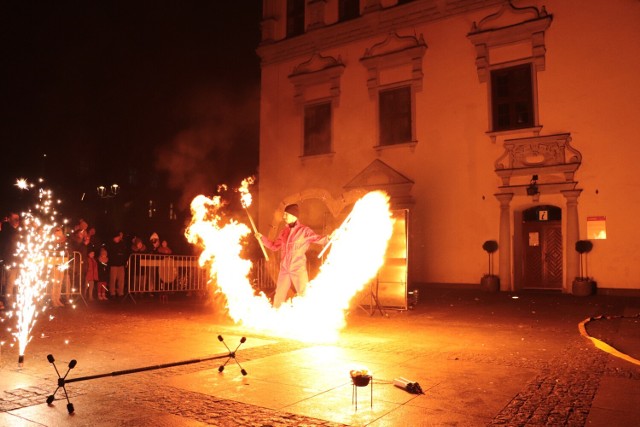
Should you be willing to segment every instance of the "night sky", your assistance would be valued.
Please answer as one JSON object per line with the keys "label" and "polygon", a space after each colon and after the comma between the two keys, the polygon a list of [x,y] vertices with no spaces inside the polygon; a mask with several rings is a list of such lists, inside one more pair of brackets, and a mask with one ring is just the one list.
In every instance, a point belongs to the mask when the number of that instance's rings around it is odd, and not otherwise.
{"label": "night sky", "polygon": [[153,198],[160,206],[172,201],[185,210],[193,195],[203,192],[213,193],[219,183],[233,184],[256,171],[258,156],[259,81],[260,71],[256,49],[260,40],[261,0],[229,1],[57,1],[6,1],[0,6],[2,61],[0,76],[2,106],[0,132],[2,147],[0,174],[0,207],[4,213],[22,199],[14,185],[16,178],[45,178],[48,187],[63,199],[69,217],[92,216],[89,210],[102,209],[95,190],[97,185],[121,184],[120,204],[126,204],[124,215],[136,217]]}

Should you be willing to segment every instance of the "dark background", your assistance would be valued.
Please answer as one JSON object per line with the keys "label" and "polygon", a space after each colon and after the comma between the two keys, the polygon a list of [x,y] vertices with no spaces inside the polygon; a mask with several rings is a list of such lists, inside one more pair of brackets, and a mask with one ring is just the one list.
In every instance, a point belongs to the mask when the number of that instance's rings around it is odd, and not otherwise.
{"label": "dark background", "polygon": [[[213,194],[219,184],[237,185],[241,179],[256,173],[258,159],[260,62],[255,52],[260,40],[261,0],[229,1],[5,1],[0,7],[2,65],[0,69],[1,107],[0,208],[3,212],[25,209],[33,203],[35,191],[20,191],[14,184],[18,178],[45,179],[44,187],[52,189],[62,201],[61,212],[72,224],[82,217],[106,236],[118,229],[147,238],[153,230],[174,240],[173,246],[182,245],[182,231],[190,216],[188,206],[195,194]],[[98,198],[96,186],[118,183],[121,192],[114,198]],[[168,219],[172,203],[176,219]],[[153,201],[153,211],[149,217],[149,201]]]}

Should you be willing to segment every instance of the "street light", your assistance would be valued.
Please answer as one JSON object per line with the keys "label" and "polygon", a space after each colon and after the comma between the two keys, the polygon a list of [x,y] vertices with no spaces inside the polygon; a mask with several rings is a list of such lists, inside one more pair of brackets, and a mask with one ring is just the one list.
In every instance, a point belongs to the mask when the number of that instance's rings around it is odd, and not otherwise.
{"label": "street light", "polygon": [[97,192],[100,198],[112,198],[116,196],[119,192],[120,188],[118,184],[115,183],[110,186],[108,192],[106,187],[102,185],[98,186],[97,188]]}

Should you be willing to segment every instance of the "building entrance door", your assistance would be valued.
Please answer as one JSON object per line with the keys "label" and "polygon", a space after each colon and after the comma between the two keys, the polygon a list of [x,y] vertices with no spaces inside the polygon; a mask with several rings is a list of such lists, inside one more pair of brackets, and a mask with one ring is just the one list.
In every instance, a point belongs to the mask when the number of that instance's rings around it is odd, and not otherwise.
{"label": "building entrance door", "polygon": [[561,209],[553,206],[539,206],[526,210],[523,214],[523,237],[522,241],[524,246],[523,255],[523,289],[538,289],[561,290],[563,275],[563,253],[561,219]]}

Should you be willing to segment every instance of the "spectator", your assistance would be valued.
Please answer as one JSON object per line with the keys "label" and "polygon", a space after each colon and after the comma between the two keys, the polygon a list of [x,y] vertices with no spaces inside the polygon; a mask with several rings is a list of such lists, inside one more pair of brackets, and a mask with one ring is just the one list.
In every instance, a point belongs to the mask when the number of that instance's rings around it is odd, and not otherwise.
{"label": "spectator", "polygon": [[172,254],[172,250],[168,247],[168,242],[165,240],[163,240],[160,247],[159,247],[157,252],[160,254],[167,255],[168,255]]}
{"label": "spectator", "polygon": [[150,241],[151,245],[150,250],[151,253],[158,253],[158,250],[160,246],[160,242],[158,234],[155,231],[150,237]]}
{"label": "spectator", "polygon": [[131,250],[132,255],[135,255],[129,269],[133,268],[134,285],[135,291],[144,291],[148,267],[140,265],[146,257],[142,255],[146,253],[147,249],[142,240],[138,237],[134,237],[132,241]]}
{"label": "spectator", "polygon": [[18,268],[14,264],[16,260],[15,254],[19,237],[18,229],[20,222],[20,217],[16,212],[11,212],[3,223],[0,232],[0,257],[2,261],[2,267],[6,276],[6,281],[2,290],[2,300],[0,300],[0,310],[10,303],[9,302],[13,293],[18,272]]}
{"label": "spectator", "polygon": [[100,247],[99,252],[99,256],[97,261],[98,275],[98,281],[97,285],[98,289],[98,300],[106,300],[108,299],[106,295],[107,291],[107,284],[109,281],[109,275],[110,271],[108,253],[107,249],[104,247]]}
{"label": "spectator", "polygon": [[[150,296],[153,297],[153,293],[156,288],[158,277],[158,266],[151,266],[148,271],[149,275],[149,288]],[[157,233],[153,232],[150,237],[150,247],[148,253],[154,255],[158,255],[158,250],[160,246],[159,241],[159,237]],[[151,256],[149,260],[157,261],[159,257]]]}
{"label": "spectator", "polygon": [[88,224],[84,219],[80,219],[78,223],[74,228],[74,230],[70,240],[70,244],[71,254],[74,260],[73,267],[73,285],[78,285],[82,294],[84,286],[83,282],[86,275],[87,266],[86,263],[88,252],[88,246],[84,241],[89,237],[87,232]]}
{"label": "spectator", "polygon": [[128,260],[128,249],[124,239],[124,234],[120,230],[112,239],[107,249],[109,256],[109,293],[111,298],[115,299],[116,297],[123,298],[125,289],[124,287],[125,283],[125,267]]}
{"label": "spectator", "polygon": [[99,276],[98,263],[95,258],[95,251],[93,248],[89,248],[87,258],[85,282],[86,283],[85,288],[86,289],[85,294],[89,301],[94,301],[94,284],[99,281]]}
{"label": "spectator", "polygon": [[56,257],[54,257],[57,263],[53,265],[51,299],[53,307],[63,307],[64,305],[61,300],[62,284],[68,280],[67,247],[66,237],[61,227],[55,227],[53,230]]}

